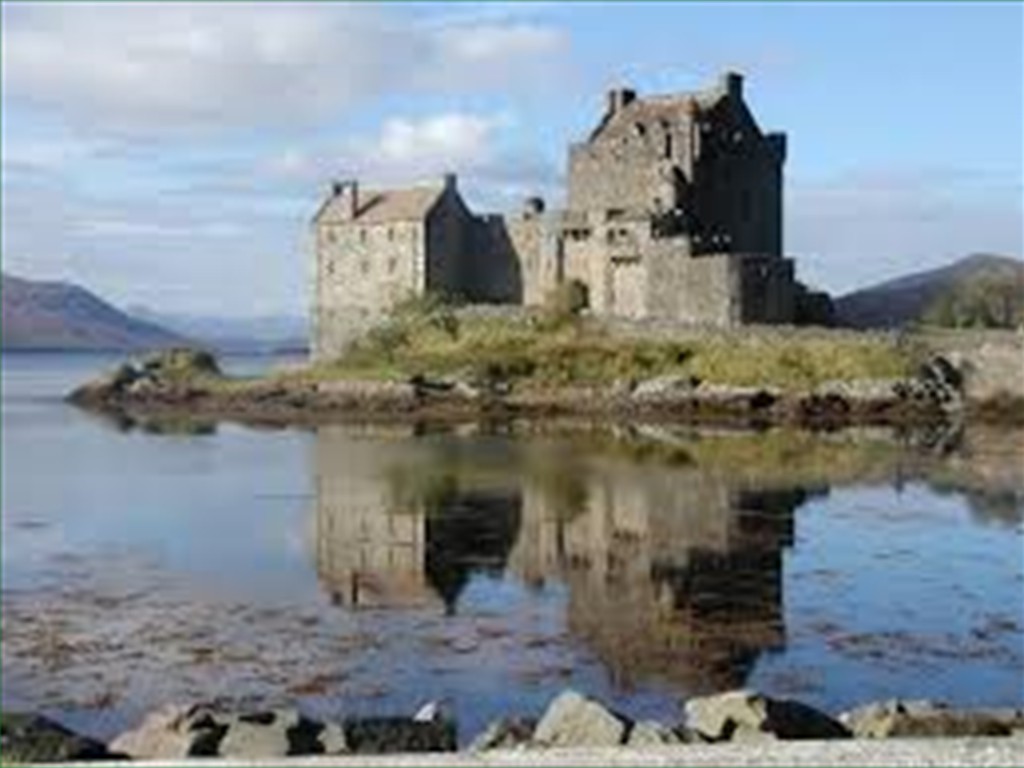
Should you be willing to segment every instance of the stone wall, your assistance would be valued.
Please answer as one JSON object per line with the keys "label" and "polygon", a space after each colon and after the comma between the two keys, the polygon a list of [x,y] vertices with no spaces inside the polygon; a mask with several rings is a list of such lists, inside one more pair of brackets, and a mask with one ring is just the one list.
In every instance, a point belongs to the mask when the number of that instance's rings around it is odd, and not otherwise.
{"label": "stone wall", "polygon": [[729,255],[710,256],[691,258],[678,253],[668,241],[651,254],[649,273],[649,315],[681,323],[725,327],[738,323],[740,316],[740,278],[737,259]]}
{"label": "stone wall", "polygon": [[481,270],[473,269],[473,230],[476,219],[467,208],[453,187],[448,186],[428,215],[426,221],[426,275],[424,287],[426,291],[452,297],[476,298],[474,280]]}
{"label": "stone wall", "polygon": [[761,254],[739,255],[740,285],[739,299],[740,303],[740,323],[793,323],[796,317],[797,284],[794,275],[794,266],[792,260]]}
{"label": "stone wall", "polygon": [[699,250],[717,250],[727,246],[729,251],[778,255],[782,253],[782,139],[764,138],[743,102],[727,100],[720,103],[704,122],[690,190],[695,232],[701,238]]}
{"label": "stone wall", "polygon": [[315,230],[316,246],[312,353],[316,360],[338,355],[348,343],[380,320],[381,316],[396,302],[423,291],[426,281],[424,258],[426,246],[424,225],[419,222],[396,222],[384,224],[358,226],[329,223],[322,224]]}

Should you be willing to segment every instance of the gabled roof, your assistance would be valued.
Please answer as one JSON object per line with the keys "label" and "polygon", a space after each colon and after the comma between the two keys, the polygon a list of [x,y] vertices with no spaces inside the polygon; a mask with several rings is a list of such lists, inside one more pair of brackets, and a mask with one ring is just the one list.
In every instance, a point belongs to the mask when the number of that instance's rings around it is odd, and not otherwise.
{"label": "gabled roof", "polygon": [[718,87],[706,90],[665,95],[655,95],[636,98],[614,113],[606,113],[599,124],[590,135],[590,140],[598,137],[611,125],[636,122],[649,123],[660,121],[675,123],[690,118],[690,107],[693,103],[700,111],[708,111],[718,104],[727,94]]}
{"label": "gabled roof", "polygon": [[345,196],[334,195],[328,198],[314,217],[314,221],[332,220],[364,224],[374,224],[405,221],[419,221],[425,219],[444,191],[444,185],[410,187],[402,189],[374,190],[359,189],[357,194],[358,204],[355,217],[350,219],[346,207],[348,203]]}

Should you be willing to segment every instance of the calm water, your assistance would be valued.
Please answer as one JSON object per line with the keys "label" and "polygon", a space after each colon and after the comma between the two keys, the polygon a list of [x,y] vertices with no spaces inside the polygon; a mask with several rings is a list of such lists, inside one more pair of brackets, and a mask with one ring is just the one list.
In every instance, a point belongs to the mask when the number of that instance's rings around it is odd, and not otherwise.
{"label": "calm water", "polygon": [[[636,715],[673,720],[684,696],[747,685],[835,710],[871,699],[926,696],[964,705],[1024,705],[1024,433],[988,431],[902,436],[878,430],[829,434],[705,432],[659,428],[509,430],[324,427],[320,431],[254,430],[227,424],[180,432],[131,428],[65,406],[59,396],[112,361],[92,356],[12,355],[3,357],[3,707],[40,709],[98,736],[110,736],[168,700],[221,699],[248,704],[297,704],[314,714],[409,713],[427,699],[443,699],[458,717],[464,740],[500,714],[538,712],[557,691],[573,685]],[[227,366],[243,373],[286,361],[238,359]]]}

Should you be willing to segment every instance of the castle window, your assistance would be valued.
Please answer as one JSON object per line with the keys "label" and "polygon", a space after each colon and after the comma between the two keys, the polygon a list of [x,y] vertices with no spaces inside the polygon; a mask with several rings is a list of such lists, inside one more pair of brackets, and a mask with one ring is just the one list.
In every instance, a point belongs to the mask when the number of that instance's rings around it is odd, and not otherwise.
{"label": "castle window", "polygon": [[387,239],[389,242],[394,240],[395,233],[393,227],[389,227],[387,230]]}
{"label": "castle window", "polygon": [[397,268],[397,259],[393,256],[388,259],[388,274],[394,274]]}
{"label": "castle window", "polygon": [[360,262],[360,270],[361,274],[366,275],[370,272],[370,263],[369,258],[363,257]]}
{"label": "castle window", "polygon": [[328,228],[326,232],[326,240],[332,244],[337,242],[337,235],[336,231],[332,228]]}
{"label": "castle window", "polygon": [[633,129],[636,136],[643,138],[646,134],[646,126],[642,123],[634,123]]}
{"label": "castle window", "polygon": [[670,132],[666,132],[664,136],[664,142],[663,151],[665,159],[671,159],[673,155],[673,137]]}
{"label": "castle window", "polygon": [[359,235],[360,243],[365,244],[367,240],[367,232],[365,228],[360,228]]}

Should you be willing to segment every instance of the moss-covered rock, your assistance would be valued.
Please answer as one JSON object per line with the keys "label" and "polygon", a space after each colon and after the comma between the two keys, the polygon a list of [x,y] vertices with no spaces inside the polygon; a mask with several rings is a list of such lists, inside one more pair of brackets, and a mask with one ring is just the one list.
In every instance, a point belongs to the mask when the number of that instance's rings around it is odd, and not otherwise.
{"label": "moss-covered rock", "polygon": [[0,755],[5,763],[28,763],[32,764],[81,760],[110,759],[115,756],[109,752],[104,744],[75,733],[53,721],[38,715],[22,713],[4,713],[0,722]]}

